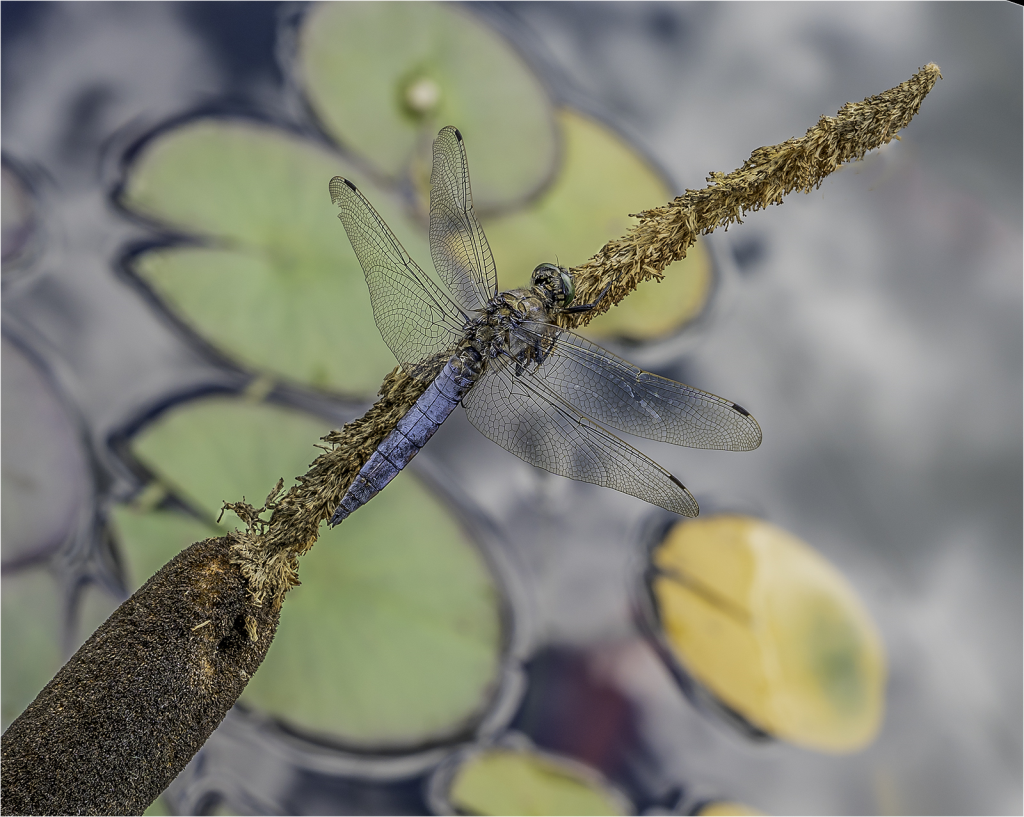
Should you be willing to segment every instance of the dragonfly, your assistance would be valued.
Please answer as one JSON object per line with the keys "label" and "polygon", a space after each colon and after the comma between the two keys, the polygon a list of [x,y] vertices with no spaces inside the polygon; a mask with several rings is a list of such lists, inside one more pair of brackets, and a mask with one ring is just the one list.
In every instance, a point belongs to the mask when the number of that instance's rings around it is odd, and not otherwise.
{"label": "dragonfly", "polygon": [[329,521],[334,527],[384,488],[412,459],[461,402],[472,425],[498,445],[531,464],[565,477],[612,488],[689,518],[698,515],[698,503],[682,483],[666,469],[606,429],[604,425],[642,438],[695,448],[746,451],[759,447],[762,431],[752,415],[734,402],[640,369],[557,323],[558,316],[592,310],[607,293],[608,287],[591,304],[575,304],[575,280],[571,270],[546,261],[535,268],[528,287],[499,292],[495,262],[473,206],[465,143],[459,130],[448,125],[435,138],[430,182],[429,247],[437,279],[430,277],[413,260],[378,213],[350,180],[336,175],[329,183],[330,196],[366,278],[375,324],[405,372],[429,385],[361,468]]}

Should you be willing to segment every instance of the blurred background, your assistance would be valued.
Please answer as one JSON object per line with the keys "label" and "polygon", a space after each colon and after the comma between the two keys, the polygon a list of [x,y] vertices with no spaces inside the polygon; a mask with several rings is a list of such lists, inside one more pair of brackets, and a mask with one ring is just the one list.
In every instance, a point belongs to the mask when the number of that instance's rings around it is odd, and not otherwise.
{"label": "blurred background", "polygon": [[221,501],[261,501],[277,480],[304,473],[319,437],[362,413],[394,362],[374,327],[362,276],[326,192],[331,175],[352,177],[423,266],[430,265],[423,222],[430,139],[449,123],[465,134],[477,206],[495,254],[501,289],[520,285],[539,261],[577,264],[627,229],[634,214],[739,166],[755,148],[800,135],[821,116],[901,83],[930,61],[944,74],[902,137],[801,195],[711,237],[591,328],[592,337],[641,366],[742,403],[759,420],[765,439],[757,452],[738,454],[636,444],[683,480],[702,505],[698,521],[680,522],[633,498],[539,472],[481,437],[457,411],[400,480],[305,556],[272,650],[239,704],[151,813],[1021,813],[1022,55],[1019,6],[987,3],[511,3],[507,4],[3,3],[2,12],[3,728],[14,719],[100,621],[182,547],[238,523],[217,518]]}

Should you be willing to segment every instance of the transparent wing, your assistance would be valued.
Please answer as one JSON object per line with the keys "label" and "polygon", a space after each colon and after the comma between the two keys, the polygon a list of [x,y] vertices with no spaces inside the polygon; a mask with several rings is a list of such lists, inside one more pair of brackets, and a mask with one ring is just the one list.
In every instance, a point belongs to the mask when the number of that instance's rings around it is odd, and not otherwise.
{"label": "transparent wing", "polygon": [[456,303],[414,262],[376,211],[351,182],[339,176],[331,179],[329,187],[332,200],[340,209],[339,217],[365,274],[376,324],[384,340],[403,367],[412,373],[416,364],[455,347],[463,335],[463,328],[467,319]]}
{"label": "transparent wing", "polygon": [[761,441],[761,431],[755,419],[736,403],[642,370],[574,333],[546,323],[525,322],[514,333],[518,348],[531,347],[539,350],[542,362],[532,368],[550,390],[584,414],[622,431],[649,439],[696,448],[745,451],[757,448]]}
{"label": "transparent wing", "polygon": [[505,357],[490,362],[487,369],[463,401],[469,419],[484,435],[525,461],[562,476],[615,489],[685,516],[697,516],[699,507],[688,490],[666,470],[580,413],[547,388],[542,378],[524,371],[516,376],[517,363]]}
{"label": "transparent wing", "polygon": [[466,153],[461,134],[456,128],[449,126],[441,130],[433,143],[433,161],[430,182],[430,212],[429,233],[431,254],[436,270],[462,308],[468,312],[478,309],[497,294],[497,279],[495,266],[488,243],[474,213]]}

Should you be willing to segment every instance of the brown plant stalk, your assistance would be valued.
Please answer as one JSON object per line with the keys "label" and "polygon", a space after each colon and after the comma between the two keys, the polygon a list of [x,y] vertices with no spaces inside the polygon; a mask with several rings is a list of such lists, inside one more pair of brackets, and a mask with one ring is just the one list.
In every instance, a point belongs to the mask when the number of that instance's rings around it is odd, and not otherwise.
{"label": "brown plant stalk", "polygon": [[[881,94],[842,107],[836,117],[823,117],[802,136],[774,146],[758,148],[740,168],[728,174],[711,172],[707,188],[689,190],[666,205],[637,214],[640,222],[621,238],[610,241],[588,261],[574,269],[578,302],[589,303],[610,283],[608,294],[595,310],[561,316],[564,326],[583,325],[615,304],[648,279],[661,280],[666,266],[684,257],[698,236],[741,221],[742,214],[782,202],[785,195],[795,191],[810,192],[841,164],[862,158],[868,151],[891,141],[911,120],[940,75],[937,65],[928,64],[909,80]],[[332,514],[350,483],[370,455],[425,389],[426,383],[396,368],[386,379],[380,393],[381,399],[362,417],[324,438],[335,447],[315,460],[308,473],[275,504],[267,529],[242,535],[234,546],[244,573],[250,580],[257,598],[280,598],[296,581],[297,559],[315,543],[320,523]],[[253,517],[252,508],[242,512]]]}
{"label": "brown plant stalk", "polygon": [[[246,530],[192,545],[172,560],[116,611],[76,653],[4,735],[2,747],[2,813],[139,813],[171,782],[223,718],[267,652],[286,592],[298,582],[298,559],[315,544],[320,524],[330,516],[367,458],[423,392],[426,383],[397,368],[386,377],[376,402],[363,416],[322,438],[330,445],[283,496],[280,482],[260,509],[241,501],[224,505],[244,522]],[[665,267],[684,256],[697,237],[741,221],[743,214],[779,203],[788,193],[813,190],[838,167],[892,140],[910,121],[940,76],[938,66],[929,63],[909,80],[877,96],[843,106],[836,117],[822,117],[804,136],[756,150],[740,168],[728,174],[710,173],[707,188],[690,190],[664,206],[639,213],[639,223],[575,270],[578,302],[587,303],[610,285],[604,301],[592,312],[561,316],[565,327],[583,324],[621,300],[644,281],[662,279]],[[438,369],[444,360],[423,364]]]}

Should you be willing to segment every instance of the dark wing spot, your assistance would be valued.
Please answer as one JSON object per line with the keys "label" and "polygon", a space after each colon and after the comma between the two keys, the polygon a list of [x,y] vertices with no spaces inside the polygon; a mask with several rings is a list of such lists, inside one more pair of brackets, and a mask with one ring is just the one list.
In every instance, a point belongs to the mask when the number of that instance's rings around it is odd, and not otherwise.
{"label": "dark wing spot", "polygon": [[735,410],[745,416],[750,416],[750,413],[741,406],[737,404],[733,403],[732,406]]}
{"label": "dark wing spot", "polygon": [[345,183],[351,190],[356,191],[356,187],[348,180],[339,176],[335,176],[330,180],[329,187],[332,203],[339,205],[342,203],[341,185]]}
{"label": "dark wing spot", "polygon": [[454,132],[456,136],[460,142],[464,139],[463,138],[460,132],[457,128],[453,128]]}
{"label": "dark wing spot", "polygon": [[672,482],[684,490],[686,490],[685,486],[673,475],[669,473],[669,477]]}

